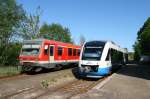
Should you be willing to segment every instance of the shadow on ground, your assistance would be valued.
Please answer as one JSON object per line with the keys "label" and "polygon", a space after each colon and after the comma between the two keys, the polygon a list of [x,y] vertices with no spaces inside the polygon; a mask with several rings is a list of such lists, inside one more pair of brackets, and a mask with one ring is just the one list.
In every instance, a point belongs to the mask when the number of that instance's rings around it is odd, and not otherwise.
{"label": "shadow on ground", "polygon": [[38,72],[33,71],[35,70],[27,71],[23,71],[23,73],[30,75],[42,74],[52,72],[59,71],[67,69],[71,69],[77,67],[79,65],[77,64],[70,64],[62,66],[60,69],[51,69],[41,68],[43,69]]}
{"label": "shadow on ground", "polygon": [[135,77],[136,77],[144,79],[150,80],[150,65],[148,64],[135,64],[131,63],[125,66],[116,73],[119,74],[130,76]]}
{"label": "shadow on ground", "polygon": [[76,67],[72,69],[72,72],[76,79],[80,79],[88,81],[96,81],[102,78],[93,78],[81,77],[80,73],[79,72],[79,67]]}
{"label": "shadow on ground", "polygon": [[[111,73],[115,73],[129,76],[140,78],[148,80],[150,80],[150,64],[139,64],[134,61],[129,61],[127,65],[123,66],[121,66],[118,68],[112,71],[114,72]],[[73,67],[72,72],[77,79],[78,79],[91,80],[89,81],[93,80],[97,80],[99,79],[82,78],[79,73],[78,67],[75,68],[74,69]]]}

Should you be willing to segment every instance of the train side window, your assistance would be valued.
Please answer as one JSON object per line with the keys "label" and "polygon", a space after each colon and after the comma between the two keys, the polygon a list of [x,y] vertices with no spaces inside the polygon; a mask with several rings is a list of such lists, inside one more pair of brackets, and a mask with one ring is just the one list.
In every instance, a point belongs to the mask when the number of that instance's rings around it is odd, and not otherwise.
{"label": "train side window", "polygon": [[112,63],[116,63],[117,61],[117,51],[113,49],[111,49],[111,59]]}
{"label": "train side window", "polygon": [[58,56],[62,56],[63,49],[61,48],[63,47],[58,47]]}
{"label": "train side window", "polygon": [[112,63],[121,63],[123,59],[123,55],[122,52],[120,52],[116,50],[113,50],[112,48],[111,53],[111,59]]}
{"label": "train side window", "polygon": [[44,50],[44,55],[48,55],[48,45],[45,45]]}
{"label": "train side window", "polygon": [[76,56],[76,49],[74,49],[73,52],[73,56]]}
{"label": "train side window", "polygon": [[110,59],[110,50],[108,50],[107,57],[106,56],[106,61],[109,61]]}
{"label": "train side window", "polygon": [[68,56],[72,56],[72,48],[68,48]]}
{"label": "train side window", "polygon": [[80,49],[78,49],[78,53],[77,53],[79,57],[80,55]]}

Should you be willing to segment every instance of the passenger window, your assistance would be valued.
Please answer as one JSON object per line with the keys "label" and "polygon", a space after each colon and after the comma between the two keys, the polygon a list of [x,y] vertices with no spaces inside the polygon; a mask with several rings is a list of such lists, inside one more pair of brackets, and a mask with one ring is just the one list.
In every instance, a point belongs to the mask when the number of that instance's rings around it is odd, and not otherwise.
{"label": "passenger window", "polygon": [[45,45],[44,50],[44,55],[48,55],[48,45]]}
{"label": "passenger window", "polygon": [[107,54],[106,61],[109,61],[110,59],[110,49]]}
{"label": "passenger window", "polygon": [[63,47],[58,47],[58,56],[62,56],[63,49],[61,48]]}
{"label": "passenger window", "polygon": [[112,48],[111,53],[111,59],[112,63],[121,63],[123,59],[123,55],[122,52],[120,52],[116,50],[113,50]]}
{"label": "passenger window", "polygon": [[80,56],[80,49],[78,49],[78,56]]}
{"label": "passenger window", "polygon": [[72,56],[72,48],[68,48],[68,56]]}
{"label": "passenger window", "polygon": [[73,56],[76,56],[76,49],[74,49],[73,54]]}

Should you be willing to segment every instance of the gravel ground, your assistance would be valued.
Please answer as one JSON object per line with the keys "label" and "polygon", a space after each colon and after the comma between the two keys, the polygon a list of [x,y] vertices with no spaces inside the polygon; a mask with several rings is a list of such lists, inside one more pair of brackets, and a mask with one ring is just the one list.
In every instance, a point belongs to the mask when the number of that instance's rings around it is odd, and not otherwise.
{"label": "gravel ground", "polygon": [[[67,70],[55,71],[47,73],[40,74],[34,75],[26,75],[22,76],[22,74],[19,78],[19,76],[10,78],[2,79],[0,81],[0,98],[12,97],[12,96],[14,97],[10,99],[19,99],[21,97],[24,99],[24,98],[29,99],[31,95],[32,96],[35,96],[33,95],[39,94],[46,91],[46,89],[52,87],[57,86],[63,83],[67,83],[71,81],[75,80],[75,78],[72,72],[72,69],[65,69]],[[44,81],[47,85],[48,83],[48,85],[45,89],[42,83]],[[17,95],[17,94],[22,93],[22,91],[24,94]],[[26,93],[26,89],[27,90],[31,90],[27,92]],[[33,92],[32,94],[30,93]],[[23,91],[25,91],[25,92],[23,92]],[[26,98],[25,96],[26,94]],[[5,96],[7,97],[4,97]]]}
{"label": "gravel ground", "polygon": [[[76,79],[74,74],[76,69],[69,69],[58,71],[40,74],[34,75],[23,75],[9,78],[3,79],[0,80],[0,99],[21,99],[19,98],[26,99],[68,99],[68,95],[71,99],[149,99],[150,95],[150,91],[149,93],[150,87],[150,67],[149,65],[145,65],[127,64],[129,65],[125,66],[108,78],[111,78],[108,80],[102,80],[102,82],[98,83],[98,85],[94,87],[90,90],[81,94],[74,95],[70,97],[70,96],[69,92],[73,93],[77,91],[84,86],[81,87],[80,85],[84,85],[86,86],[85,82],[89,82],[87,81],[83,81],[83,83],[76,84],[76,83],[81,82],[82,82],[82,80],[78,80]],[[64,93],[60,90],[58,89],[63,89]],[[67,88],[70,91],[65,92]],[[73,86],[71,87],[65,87],[63,86]],[[91,83],[95,83],[90,81],[89,81]],[[106,82],[103,84],[101,83]]]}
{"label": "gravel ground", "polygon": [[93,89],[89,91],[86,93],[82,94],[72,97],[72,99],[150,99],[150,65],[142,65],[130,64],[126,66],[125,66],[117,72],[118,73],[113,74],[112,78],[101,87],[98,87],[99,85]]}

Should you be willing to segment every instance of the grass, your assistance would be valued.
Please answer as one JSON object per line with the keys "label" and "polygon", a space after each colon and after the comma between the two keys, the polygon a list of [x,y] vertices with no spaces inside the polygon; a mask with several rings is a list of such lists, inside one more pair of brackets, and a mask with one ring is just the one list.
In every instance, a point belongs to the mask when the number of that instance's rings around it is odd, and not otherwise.
{"label": "grass", "polygon": [[41,83],[42,87],[47,88],[48,88],[49,84],[49,81],[47,80],[43,80]]}
{"label": "grass", "polygon": [[0,78],[5,77],[16,75],[21,73],[21,69],[22,71],[21,67],[15,66],[0,66]]}
{"label": "grass", "polygon": [[57,81],[57,79],[53,78],[48,80],[43,80],[41,83],[42,87],[47,88],[48,88],[49,84],[52,83],[58,82]]}
{"label": "grass", "polygon": [[69,78],[73,78],[74,77],[72,73],[70,71],[69,73],[67,72],[68,73],[62,72],[64,73],[56,74],[58,75],[54,77],[50,77],[41,81],[41,86],[44,88],[48,88],[50,84],[51,85],[56,85],[62,82],[62,79],[67,80]]}

